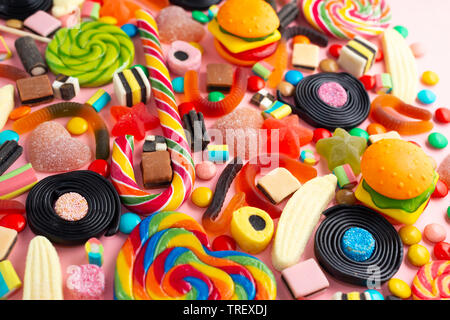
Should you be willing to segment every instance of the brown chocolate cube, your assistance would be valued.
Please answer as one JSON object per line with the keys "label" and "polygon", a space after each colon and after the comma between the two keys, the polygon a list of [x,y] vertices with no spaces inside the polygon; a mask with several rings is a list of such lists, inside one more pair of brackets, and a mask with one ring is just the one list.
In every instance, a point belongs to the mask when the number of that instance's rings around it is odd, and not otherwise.
{"label": "brown chocolate cube", "polygon": [[49,79],[47,75],[40,75],[42,76],[37,76],[20,79],[16,81],[17,90],[22,104],[32,105],[36,105],[42,103],[50,101],[53,99],[53,91],[52,86]]}
{"label": "brown chocolate cube", "polygon": [[207,64],[207,91],[214,91],[229,92],[231,87],[233,83],[233,77],[234,75],[232,66],[228,64]]}
{"label": "brown chocolate cube", "polygon": [[144,187],[148,189],[161,187],[166,186],[170,184],[172,180],[173,173],[171,165],[171,160],[169,151],[156,151],[154,152],[143,152],[142,155],[141,169],[142,173]]}

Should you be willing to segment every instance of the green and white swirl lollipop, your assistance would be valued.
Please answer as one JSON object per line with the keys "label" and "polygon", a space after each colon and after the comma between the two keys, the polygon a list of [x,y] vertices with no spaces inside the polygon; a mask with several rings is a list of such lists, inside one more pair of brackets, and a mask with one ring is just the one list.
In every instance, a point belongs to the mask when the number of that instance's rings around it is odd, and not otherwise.
{"label": "green and white swirl lollipop", "polygon": [[63,28],[58,31],[47,47],[45,55],[47,63],[51,71],[56,74],[61,74],[78,78],[80,85],[84,87],[94,87],[103,85],[111,82],[114,73],[119,72],[130,67],[133,63],[135,50],[132,40],[119,27],[101,22],[93,21],[91,22],[84,22],[74,28]]}

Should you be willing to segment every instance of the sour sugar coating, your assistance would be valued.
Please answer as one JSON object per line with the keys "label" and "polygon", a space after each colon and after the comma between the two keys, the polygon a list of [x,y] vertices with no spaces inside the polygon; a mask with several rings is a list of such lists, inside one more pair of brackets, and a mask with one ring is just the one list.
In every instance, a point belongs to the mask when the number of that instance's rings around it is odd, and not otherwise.
{"label": "sour sugar coating", "polygon": [[169,73],[164,63],[163,53],[159,41],[158,30],[154,18],[148,11],[138,10],[136,14],[137,24],[144,49],[147,65],[149,70],[152,92],[158,112],[163,132],[171,158],[174,175],[170,186],[159,194],[150,194],[140,189],[135,180],[133,169],[133,158],[134,142],[132,136],[122,136],[117,138],[114,145],[111,168],[111,176],[113,183],[121,198],[123,204],[130,210],[136,213],[146,215],[165,210],[175,210],[189,197],[195,180],[194,164],[190,152],[190,147],[187,141],[179,114],[173,91]]}
{"label": "sour sugar coating", "polygon": [[71,117],[78,116],[83,118],[88,122],[90,129],[94,132],[96,143],[96,158],[107,160],[109,157],[109,132],[103,120],[91,106],[72,102],[64,102],[48,106],[30,114],[14,122],[13,126],[13,130],[20,134],[22,134],[32,130],[43,122],[63,117]]}

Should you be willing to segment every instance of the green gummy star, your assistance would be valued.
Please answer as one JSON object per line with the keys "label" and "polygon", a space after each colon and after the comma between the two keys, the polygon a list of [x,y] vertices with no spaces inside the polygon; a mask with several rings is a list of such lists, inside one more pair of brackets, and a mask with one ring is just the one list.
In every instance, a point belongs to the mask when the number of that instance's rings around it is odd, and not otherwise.
{"label": "green gummy star", "polygon": [[360,165],[361,157],[367,146],[366,139],[362,137],[352,136],[345,130],[338,127],[333,134],[333,137],[321,139],[316,143],[316,149],[319,154],[327,160],[329,170],[331,171],[337,167],[348,163],[352,168],[353,171],[357,176],[360,172]]}

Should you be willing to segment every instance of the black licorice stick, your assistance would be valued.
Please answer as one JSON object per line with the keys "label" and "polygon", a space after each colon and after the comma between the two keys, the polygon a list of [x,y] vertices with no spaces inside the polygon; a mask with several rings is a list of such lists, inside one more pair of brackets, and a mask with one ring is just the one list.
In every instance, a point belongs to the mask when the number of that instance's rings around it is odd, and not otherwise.
{"label": "black licorice stick", "polygon": [[38,49],[35,40],[28,36],[18,38],[15,42],[15,48],[26,71],[33,76],[37,76],[42,75],[48,72],[48,68],[44,59]]}
{"label": "black licorice stick", "polygon": [[[338,205],[328,209],[323,213],[326,218],[319,226],[316,232],[314,242],[314,250],[316,258],[325,271],[337,279],[350,284],[361,286],[366,286],[373,285],[374,281],[382,284],[387,281],[396,274],[402,263],[403,257],[403,245],[399,236],[395,229],[387,220],[374,210],[360,205]],[[368,260],[361,262],[354,261],[346,257],[341,247],[341,240],[345,232],[351,227],[358,227],[366,230],[372,234],[376,242],[374,251]]]}
{"label": "black licorice stick", "polygon": [[283,30],[282,35],[284,39],[288,40],[298,35],[303,35],[307,37],[312,43],[317,45],[321,47],[327,47],[328,45],[328,37],[324,34],[313,29],[309,27],[303,26],[293,26]]}
{"label": "black licorice stick", "polygon": [[[360,81],[348,73],[320,73],[306,77],[299,82],[296,88],[294,96],[295,104],[290,104],[283,99],[279,91],[277,91],[277,97],[280,102],[287,104],[291,107],[293,112],[299,115],[304,121],[317,128],[325,128],[333,132],[337,128],[341,128],[349,130],[357,126],[366,120],[369,115],[370,109],[370,100],[367,92]],[[319,98],[318,91],[321,85],[328,82],[335,82],[341,85],[346,91],[348,96],[347,101],[342,107],[338,108],[331,106],[327,104]]]}
{"label": "black licorice stick", "polygon": [[0,175],[1,175],[20,157],[23,152],[23,147],[19,146],[17,142],[13,140],[11,140],[4,142],[0,147]]}
{"label": "black licorice stick", "polygon": [[[118,232],[121,209],[120,199],[113,185],[106,179],[100,175],[92,171],[86,170],[74,171],[47,177],[38,182],[31,190],[26,201],[26,208],[28,224],[33,232],[38,235],[42,235],[48,238],[51,242],[67,245],[73,245],[82,244],[92,237],[100,237],[103,233],[107,236],[112,236]],[[87,200],[89,209],[87,215],[79,221],[67,221],[59,217],[53,208],[54,204],[59,197],[70,192],[74,192],[79,194]]]}
{"label": "black licorice stick", "polygon": [[203,215],[203,218],[209,218],[213,220],[217,218],[217,217],[221,211],[227,192],[236,176],[242,168],[243,164],[242,159],[237,157],[230,161],[222,172],[217,182],[213,197],[211,203]]}
{"label": "black licorice stick", "polygon": [[287,26],[296,19],[299,13],[299,10],[295,0],[294,1],[290,3],[282,7],[282,8],[277,14],[279,18],[280,22],[280,26],[281,28],[285,28]]}
{"label": "black licorice stick", "polygon": [[[210,139],[205,126],[204,117],[202,113],[194,110],[190,110],[189,113],[183,115],[183,121],[184,127],[188,133],[188,139],[190,143],[191,149],[194,152],[200,151],[205,149],[210,142]],[[197,148],[200,146],[201,150]]]}

